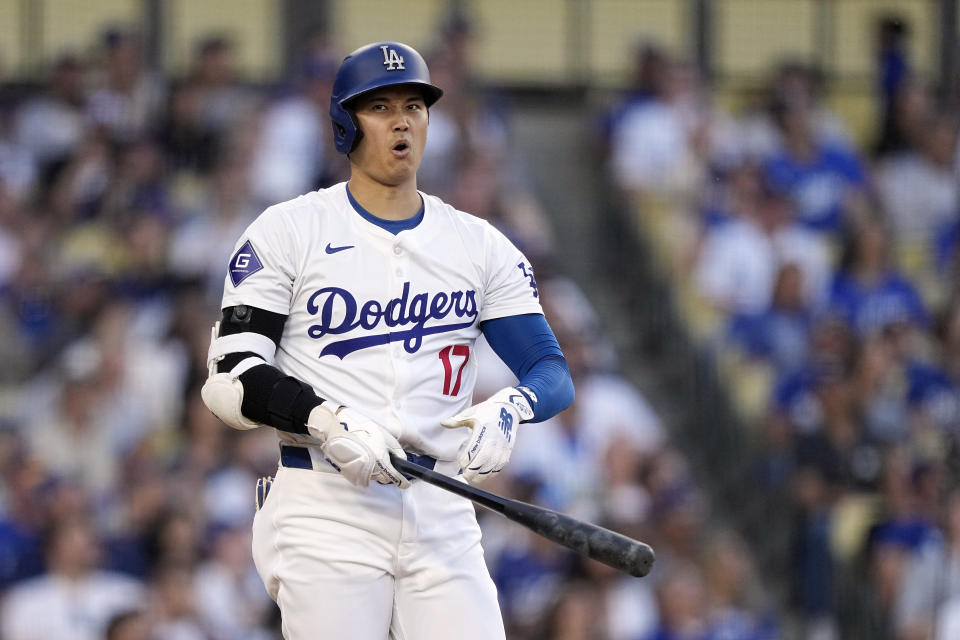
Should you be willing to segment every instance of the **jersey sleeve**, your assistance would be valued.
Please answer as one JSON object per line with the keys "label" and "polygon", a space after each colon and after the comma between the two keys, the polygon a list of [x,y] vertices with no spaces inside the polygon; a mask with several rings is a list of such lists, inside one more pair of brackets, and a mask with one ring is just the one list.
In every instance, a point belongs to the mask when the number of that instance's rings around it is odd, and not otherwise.
{"label": "jersey sleeve", "polygon": [[238,240],[228,265],[221,308],[239,305],[253,306],[284,315],[288,314],[296,275],[296,267],[299,248],[291,231],[292,223],[287,213],[277,207],[270,207],[255,220]]}
{"label": "jersey sleeve", "polygon": [[529,261],[502,233],[489,225],[487,229],[488,239],[486,250],[486,280],[479,322],[515,315],[535,313],[539,315],[543,313],[539,298],[539,292],[532,267]]}

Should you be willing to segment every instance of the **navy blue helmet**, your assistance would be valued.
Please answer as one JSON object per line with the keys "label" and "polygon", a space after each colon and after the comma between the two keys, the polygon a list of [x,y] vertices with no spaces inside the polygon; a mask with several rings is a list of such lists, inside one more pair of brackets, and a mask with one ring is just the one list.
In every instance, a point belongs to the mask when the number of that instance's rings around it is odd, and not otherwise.
{"label": "navy blue helmet", "polygon": [[423,57],[410,46],[395,42],[377,42],[362,47],[345,57],[339,68],[333,85],[330,107],[336,149],[342,153],[348,153],[354,149],[362,137],[356,118],[349,104],[366,92],[388,86],[399,85],[417,85],[422,91],[425,103],[428,108],[442,96],[442,90],[431,84],[429,71]]}

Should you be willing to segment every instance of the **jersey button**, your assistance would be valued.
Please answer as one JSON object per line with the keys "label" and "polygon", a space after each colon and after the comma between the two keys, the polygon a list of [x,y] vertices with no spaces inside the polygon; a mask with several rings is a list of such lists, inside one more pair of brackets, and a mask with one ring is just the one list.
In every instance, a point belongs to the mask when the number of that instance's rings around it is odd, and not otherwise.
{"label": "jersey button", "polygon": [[395,272],[396,276],[401,277],[403,276],[403,270],[398,268]]}
{"label": "jersey button", "polygon": [[393,249],[395,255],[400,255],[403,253],[403,249],[398,245],[395,245]]}

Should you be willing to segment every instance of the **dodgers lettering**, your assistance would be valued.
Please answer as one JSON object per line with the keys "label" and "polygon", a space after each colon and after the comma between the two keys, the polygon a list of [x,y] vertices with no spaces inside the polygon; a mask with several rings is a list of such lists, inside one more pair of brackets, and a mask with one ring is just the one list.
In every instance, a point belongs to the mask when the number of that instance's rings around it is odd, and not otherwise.
{"label": "dodgers lettering", "polygon": [[[337,287],[326,287],[318,290],[308,298],[307,310],[311,315],[318,316],[319,323],[309,326],[308,335],[314,339],[347,333],[359,328],[368,331],[373,331],[382,324],[391,329],[401,327],[405,329],[335,341],[327,344],[319,356],[332,355],[342,358],[355,351],[402,340],[406,351],[412,354],[420,349],[423,336],[458,330],[472,325],[478,315],[475,290],[444,292],[431,295],[427,292],[410,295],[410,282],[405,282],[400,296],[384,303],[371,299],[360,305],[350,291]],[[452,312],[458,318],[467,318],[465,322],[426,327],[428,321],[445,319]],[[342,319],[334,319],[337,311],[342,313]]]}

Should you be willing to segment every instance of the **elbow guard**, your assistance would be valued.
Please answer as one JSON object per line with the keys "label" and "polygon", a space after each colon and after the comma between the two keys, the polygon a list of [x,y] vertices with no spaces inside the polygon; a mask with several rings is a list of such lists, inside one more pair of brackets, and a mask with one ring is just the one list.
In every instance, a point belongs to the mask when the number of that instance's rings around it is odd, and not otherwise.
{"label": "elbow guard", "polygon": [[307,434],[306,422],[312,409],[323,402],[309,385],[293,377],[285,375],[271,364],[282,332],[285,316],[246,306],[225,308],[222,321],[214,325],[207,360],[209,375],[200,393],[207,407],[226,424],[237,429],[246,430],[265,425],[293,433]]}
{"label": "elbow guard", "polygon": [[223,422],[229,426],[239,430],[247,430],[257,428],[263,424],[248,419],[243,415],[242,408],[244,391],[242,382],[229,373],[214,373],[207,378],[201,390],[202,400],[209,410]]}
{"label": "elbow guard", "polygon": [[[202,400],[209,410],[225,424],[239,430],[247,430],[262,426],[258,422],[248,419],[241,410],[244,392],[243,385],[238,376],[244,371],[259,364],[266,364],[265,356],[272,358],[273,350],[266,351],[260,343],[264,340],[269,342],[269,338],[256,334],[237,334],[220,338],[219,334],[221,323],[217,321],[212,328],[207,360],[208,370],[208,377],[201,389]],[[240,347],[246,357],[229,371],[218,372],[218,364],[222,361],[235,359],[234,353]],[[249,336],[242,345],[238,340],[242,336]]]}
{"label": "elbow guard", "polygon": [[[201,389],[201,396],[208,409],[222,421],[235,429],[246,430],[266,425],[285,431],[301,434],[308,434],[306,424],[311,411],[324,401],[314,391],[311,386],[291,376],[286,376],[276,368],[261,361],[237,375],[232,372],[220,372],[210,375]],[[244,358],[242,364],[255,358]]]}

